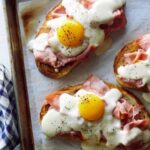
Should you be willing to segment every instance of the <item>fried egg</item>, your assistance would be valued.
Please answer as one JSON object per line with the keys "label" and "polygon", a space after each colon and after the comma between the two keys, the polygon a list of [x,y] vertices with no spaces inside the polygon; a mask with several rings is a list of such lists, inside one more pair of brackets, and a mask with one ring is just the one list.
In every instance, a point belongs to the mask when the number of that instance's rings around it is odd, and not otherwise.
{"label": "fried egg", "polygon": [[60,42],[61,43],[66,46],[69,47],[74,47],[78,46],[82,44],[84,39],[84,28],[79,22],[72,19],[68,20],[64,23],[65,24],[57,28],[57,35]]}
{"label": "fried egg", "polygon": [[78,55],[84,51],[89,45],[98,46],[101,40],[105,37],[101,36],[104,35],[104,32],[98,29],[93,28],[89,28],[89,26],[87,25],[85,25],[76,20],[72,19],[68,19],[67,17],[61,17],[49,21],[47,22],[47,26],[51,28],[52,31],[53,29],[53,36],[50,36],[48,42],[49,40],[49,45],[52,47],[55,52],[59,52],[59,51],[64,54],[64,55],[69,57]]}
{"label": "fried egg", "polygon": [[84,118],[85,120],[92,121],[98,120],[103,117],[105,105],[104,101],[94,94],[86,94],[79,97],[79,102],[78,106],[79,108],[80,116]]}
{"label": "fried egg", "polygon": [[[76,95],[70,95],[66,93],[62,94],[59,98],[60,102],[60,111],[50,108],[43,118],[41,124],[42,130],[48,137],[52,137],[58,134],[59,133],[63,132],[63,133],[72,131],[80,131],[82,136],[84,140],[92,146],[91,144],[92,143],[94,147],[98,144],[100,148],[100,142],[99,144],[100,139],[104,136],[105,137],[107,142],[106,144],[107,148],[111,148],[115,147],[120,144],[124,144],[125,145],[130,141],[139,135],[140,135],[141,131],[140,129],[136,128],[131,129],[130,131],[122,130],[121,127],[121,121],[114,117],[112,112],[115,107],[117,102],[122,96],[121,92],[117,89],[112,89],[106,93],[103,97],[101,97],[92,92],[87,91],[83,89],[81,89],[74,94]],[[83,146],[87,145],[84,142]]]}

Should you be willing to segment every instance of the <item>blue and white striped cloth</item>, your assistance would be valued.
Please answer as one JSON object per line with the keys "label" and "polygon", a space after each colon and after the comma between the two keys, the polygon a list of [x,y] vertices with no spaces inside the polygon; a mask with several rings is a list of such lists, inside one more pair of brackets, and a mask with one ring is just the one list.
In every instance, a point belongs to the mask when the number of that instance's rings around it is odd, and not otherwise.
{"label": "blue and white striped cloth", "polygon": [[0,65],[0,150],[13,150],[19,142],[18,127],[17,119],[16,102],[13,88],[13,84],[10,76],[6,68],[2,65]]}

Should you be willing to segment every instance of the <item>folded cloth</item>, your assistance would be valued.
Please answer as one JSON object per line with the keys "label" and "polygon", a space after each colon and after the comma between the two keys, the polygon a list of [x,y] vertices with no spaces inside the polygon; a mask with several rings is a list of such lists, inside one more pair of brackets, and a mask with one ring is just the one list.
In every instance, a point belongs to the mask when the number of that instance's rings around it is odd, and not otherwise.
{"label": "folded cloth", "polygon": [[0,150],[13,150],[18,143],[19,145],[19,139],[18,128],[17,117],[16,102],[13,88],[13,84],[10,75],[7,70],[3,65],[0,65]]}

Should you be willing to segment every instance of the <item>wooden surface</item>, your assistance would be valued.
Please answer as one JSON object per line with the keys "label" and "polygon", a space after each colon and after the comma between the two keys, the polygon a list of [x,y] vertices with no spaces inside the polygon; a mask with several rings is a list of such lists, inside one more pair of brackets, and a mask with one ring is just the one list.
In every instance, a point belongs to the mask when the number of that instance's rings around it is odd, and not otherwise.
{"label": "wooden surface", "polygon": [[16,0],[5,0],[6,4],[6,9],[8,21],[8,29],[9,29],[11,53],[13,59],[12,60],[12,65],[13,71],[12,71],[14,83],[15,85],[15,90],[17,99],[17,103],[19,119],[20,129],[21,141],[21,145],[23,150],[33,150],[34,148],[33,137],[31,123],[30,113],[29,106],[27,89],[26,84],[26,80],[24,67],[23,56],[22,46],[20,38],[20,32],[18,21],[17,8],[16,4]]}

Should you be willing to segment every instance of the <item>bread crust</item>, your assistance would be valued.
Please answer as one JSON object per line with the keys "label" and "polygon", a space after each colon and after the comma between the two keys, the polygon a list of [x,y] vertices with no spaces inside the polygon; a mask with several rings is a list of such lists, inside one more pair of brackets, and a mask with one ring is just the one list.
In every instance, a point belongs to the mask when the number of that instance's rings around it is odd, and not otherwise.
{"label": "bread crust", "polygon": [[[123,95],[123,97],[127,99],[129,103],[133,105],[138,104],[142,105],[137,97],[135,96],[131,93],[127,91],[122,88],[112,84],[105,82],[109,87],[110,89],[115,88],[117,88]],[[67,93],[73,95],[79,90],[83,87],[83,84],[79,84],[79,85],[72,86],[58,90],[48,95],[48,98],[50,98],[54,96],[55,95],[61,95],[63,93]],[[59,134],[54,137],[55,138],[60,138],[70,140],[76,140],[82,142],[83,140],[82,136],[79,134],[72,135],[71,133],[66,133],[64,134]],[[41,122],[44,116],[50,108],[50,104],[48,104],[47,100],[45,100],[43,105],[42,106],[40,114],[40,120]],[[133,147],[137,141],[135,142],[133,142],[127,146],[120,145],[115,149],[118,150],[132,150],[131,147]],[[150,145],[150,141],[146,143],[142,143],[138,148],[140,148],[135,150],[146,150],[146,148]],[[145,109],[144,107],[142,114],[142,117],[148,119],[149,123],[150,121],[150,117],[148,113]],[[102,142],[104,142],[103,140]]]}
{"label": "bread crust", "polygon": [[138,50],[140,47],[138,43],[139,41],[137,40],[139,39],[135,40],[130,43],[129,43],[122,48],[116,55],[113,67],[114,69],[114,71],[115,77],[117,81],[121,86],[125,88],[129,88],[137,90],[144,92],[149,92],[148,86],[147,85],[141,86],[143,87],[138,88],[135,83],[127,82],[124,81],[120,79],[117,71],[120,66],[123,65],[124,54],[138,51]]}

